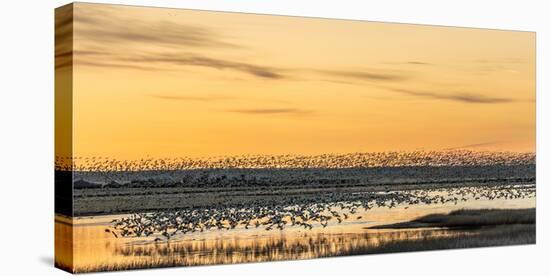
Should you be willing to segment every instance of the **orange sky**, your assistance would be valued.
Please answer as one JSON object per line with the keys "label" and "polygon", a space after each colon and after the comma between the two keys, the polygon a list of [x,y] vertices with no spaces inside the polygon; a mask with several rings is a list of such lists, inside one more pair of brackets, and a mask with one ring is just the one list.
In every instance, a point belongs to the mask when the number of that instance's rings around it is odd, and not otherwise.
{"label": "orange sky", "polygon": [[75,156],[107,156],[120,159],[146,157],[206,156],[252,154],[308,154],[457,148],[522,151],[535,151],[535,33],[523,32],[288,17],[78,3],[74,5],[73,136]]}

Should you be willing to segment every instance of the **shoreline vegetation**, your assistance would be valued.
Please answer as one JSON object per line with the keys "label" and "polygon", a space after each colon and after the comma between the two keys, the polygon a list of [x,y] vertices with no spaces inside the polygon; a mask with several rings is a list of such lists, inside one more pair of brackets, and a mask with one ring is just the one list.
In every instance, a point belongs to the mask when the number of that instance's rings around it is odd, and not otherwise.
{"label": "shoreline vegetation", "polygon": [[464,209],[453,211],[447,214],[431,214],[406,222],[368,227],[368,229],[405,229],[428,228],[432,227],[453,229],[474,229],[484,227],[508,225],[525,225],[536,224],[536,208],[530,208],[528,209]]}
{"label": "shoreline vegetation", "polygon": [[[433,227],[455,231],[462,234],[448,237],[425,238],[413,240],[401,240],[391,241],[367,253],[386,253],[466,248],[536,244],[536,208],[528,209],[466,209],[453,211],[448,214],[433,214],[421,217],[407,222],[369,227],[368,229],[391,229],[399,231],[406,231],[419,230]],[[357,252],[358,255],[365,252]]]}

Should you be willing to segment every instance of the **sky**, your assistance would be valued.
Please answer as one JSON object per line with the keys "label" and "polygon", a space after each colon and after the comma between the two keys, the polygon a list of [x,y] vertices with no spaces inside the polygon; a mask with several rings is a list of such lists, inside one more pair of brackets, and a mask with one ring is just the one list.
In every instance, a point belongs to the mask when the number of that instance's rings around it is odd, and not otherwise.
{"label": "sky", "polygon": [[[288,154],[311,155],[329,153],[459,149],[535,152],[535,33],[525,32],[309,18],[77,3],[73,11],[72,72],[69,65],[58,63],[56,69],[59,75],[72,73],[73,151],[75,156],[102,156],[121,159],[180,157],[199,157],[252,154]],[[63,56],[61,47],[56,55]]]}

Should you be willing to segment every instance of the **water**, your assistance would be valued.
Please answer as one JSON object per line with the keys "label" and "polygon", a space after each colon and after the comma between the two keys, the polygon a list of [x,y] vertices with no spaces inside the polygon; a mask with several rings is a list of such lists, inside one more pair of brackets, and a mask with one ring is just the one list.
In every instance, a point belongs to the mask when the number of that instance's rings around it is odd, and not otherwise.
{"label": "water", "polygon": [[[367,211],[360,209],[347,220],[341,223],[331,223],[326,227],[317,224],[310,230],[297,226],[287,227],[283,230],[276,230],[267,231],[263,228],[255,228],[245,229],[241,226],[228,230],[214,229],[174,236],[168,241],[157,233],[146,238],[138,237],[122,237],[116,238],[112,233],[104,231],[111,226],[111,221],[128,215],[68,218],[56,216],[56,235],[62,235],[66,238],[72,234],[73,257],[72,262],[77,272],[166,266],[219,264],[299,259],[371,253],[390,243],[397,241],[426,240],[442,237],[453,237],[475,235],[476,231],[442,229],[438,228],[425,229],[383,230],[368,229],[368,227],[407,221],[429,214],[444,213],[459,209],[504,208],[535,208],[535,198],[531,197],[514,199],[472,200],[455,203],[436,204],[400,205],[392,209],[376,207]],[[59,236],[56,239],[56,247],[71,247],[70,242],[62,242]],[[68,265],[71,261],[69,256],[61,256],[60,260],[66,262],[59,265]]]}

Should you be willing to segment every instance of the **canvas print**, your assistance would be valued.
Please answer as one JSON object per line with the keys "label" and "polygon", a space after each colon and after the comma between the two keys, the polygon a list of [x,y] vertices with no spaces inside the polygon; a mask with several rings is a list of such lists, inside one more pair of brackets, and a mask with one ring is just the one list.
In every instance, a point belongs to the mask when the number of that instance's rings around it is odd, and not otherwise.
{"label": "canvas print", "polygon": [[290,260],[381,253],[529,244],[536,243],[535,114],[535,33],[529,32],[249,14],[85,3],[73,3],[55,10],[55,155],[55,266],[73,273],[147,268]]}

